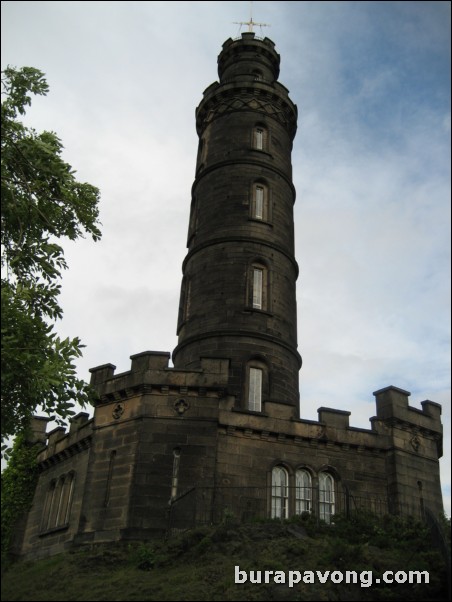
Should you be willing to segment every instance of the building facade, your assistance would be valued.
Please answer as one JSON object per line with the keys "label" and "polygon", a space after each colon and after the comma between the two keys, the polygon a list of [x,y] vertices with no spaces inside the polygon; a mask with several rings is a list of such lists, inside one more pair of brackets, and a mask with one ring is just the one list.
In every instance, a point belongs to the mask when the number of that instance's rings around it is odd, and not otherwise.
{"label": "building facade", "polygon": [[427,509],[437,515],[443,512],[439,473],[442,441],[441,406],[429,400],[421,402],[422,410],[408,405],[409,392],[390,386],[375,392],[376,410],[369,430],[349,427],[349,412],[320,407],[318,422],[300,419],[298,375],[302,360],[297,350],[296,300],[297,263],[294,256],[294,187],[292,181],[291,151],[297,125],[297,109],[278,80],[280,58],[271,39],[259,39],[250,31],[236,40],[226,40],[218,59],[219,80],[207,88],[195,114],[199,145],[191,204],[186,257],[184,261],[177,331],[179,339],[170,369],[168,352],[148,351],[131,356],[131,370],[117,375],[111,363],[91,369],[91,382],[99,395],[92,419],[82,412],[72,420],[69,432],[60,427],[46,434],[46,419],[36,418],[33,423],[34,440],[43,444],[38,456],[40,475],[31,510],[26,519],[20,551],[24,556],[37,557],[57,553],[75,544],[152,538],[172,530],[220,521],[229,514],[242,521],[252,517],[284,518],[307,511],[328,522],[335,513],[363,510],[421,515]]}

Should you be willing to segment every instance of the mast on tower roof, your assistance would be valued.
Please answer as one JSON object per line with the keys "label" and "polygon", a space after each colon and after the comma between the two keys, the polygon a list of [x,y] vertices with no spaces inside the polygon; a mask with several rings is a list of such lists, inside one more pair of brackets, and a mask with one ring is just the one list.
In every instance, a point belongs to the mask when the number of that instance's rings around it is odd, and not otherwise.
{"label": "mast on tower roof", "polygon": [[255,26],[259,26],[262,30],[262,27],[270,27],[270,24],[255,22],[252,17],[253,2],[251,0],[250,3],[250,17],[249,21],[245,22],[232,22],[241,26],[243,25],[247,25],[248,26],[248,30],[249,32],[253,32],[253,27]]}

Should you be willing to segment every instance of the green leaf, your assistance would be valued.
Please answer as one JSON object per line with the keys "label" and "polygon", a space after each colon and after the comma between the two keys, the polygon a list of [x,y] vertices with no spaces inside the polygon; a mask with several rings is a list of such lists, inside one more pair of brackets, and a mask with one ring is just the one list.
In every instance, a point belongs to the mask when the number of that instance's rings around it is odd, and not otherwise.
{"label": "green leaf", "polygon": [[17,116],[24,115],[33,95],[45,95],[49,90],[43,73],[31,67],[16,68],[8,67],[2,74],[1,137],[1,213],[2,277],[1,331],[2,335],[1,379],[2,383],[2,439],[21,432],[38,406],[62,420],[72,415],[75,400],[83,405],[91,402],[93,395],[88,385],[77,378],[73,359],[81,356],[83,346],[78,338],[61,340],[54,332],[55,321],[62,318],[63,312],[58,300],[61,289],[61,273],[67,266],[59,239],[66,238],[74,240],[89,233],[95,241],[100,238],[98,205],[100,191],[94,186],[76,181],[74,168],[62,159],[63,144],[55,133],[46,131],[39,133],[19,121]]}

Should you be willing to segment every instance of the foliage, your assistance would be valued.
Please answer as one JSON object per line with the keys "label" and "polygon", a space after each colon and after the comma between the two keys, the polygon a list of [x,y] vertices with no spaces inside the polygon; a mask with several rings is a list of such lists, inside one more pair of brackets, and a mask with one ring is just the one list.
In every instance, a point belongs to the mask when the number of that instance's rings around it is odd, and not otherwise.
{"label": "foliage", "polygon": [[[118,543],[76,548],[72,552],[36,562],[26,562],[12,566],[2,577],[2,600],[145,600],[329,600],[373,601],[410,600],[447,600],[445,561],[434,550],[418,551],[425,547],[425,532],[408,529],[411,521],[381,519],[369,516],[373,525],[380,528],[388,545],[384,548],[375,546],[372,535],[368,532],[363,516],[355,523],[341,526],[343,533],[320,524],[313,538],[303,534],[306,517],[299,522],[273,521],[236,525],[222,524],[216,527],[199,527],[167,539],[125,545]],[[427,570],[430,574],[430,584],[403,584],[391,585],[374,583],[372,587],[361,587],[359,583],[298,583],[292,588],[272,582],[234,584],[234,568],[237,564],[241,570],[315,571],[338,570],[372,571],[378,577],[385,571]],[[392,533],[399,521],[410,534],[410,551],[394,545]],[[362,528],[366,529],[366,534],[356,533],[355,540],[366,543],[350,544],[349,534]]]}
{"label": "foliage", "polygon": [[423,523],[411,517],[391,515],[378,516],[369,512],[362,511],[351,514],[349,518],[344,515],[336,515],[330,530],[331,535],[345,539],[350,543],[358,544],[372,542],[372,544],[381,548],[391,547],[395,548],[399,547],[408,548],[420,542],[427,546],[429,535],[428,527]]}
{"label": "foliage", "polygon": [[13,532],[17,522],[29,508],[32,502],[38,475],[36,457],[36,445],[29,443],[25,434],[21,434],[16,437],[8,465],[1,475],[1,548],[2,568],[7,565],[9,558]]}
{"label": "foliage", "polygon": [[90,398],[89,386],[76,377],[74,360],[81,355],[82,346],[78,338],[61,340],[54,331],[55,322],[63,316],[59,301],[61,271],[67,268],[62,247],[56,242],[64,236],[73,241],[87,233],[95,240],[99,240],[98,217],[99,191],[93,185],[76,181],[73,168],[62,159],[63,145],[55,133],[46,131],[38,133],[18,120],[18,115],[24,115],[31,102],[31,95],[47,95],[48,89],[43,73],[27,66],[19,70],[9,67],[2,73],[1,140],[1,245],[2,249],[1,312],[2,346],[1,374],[2,392],[2,439],[16,434],[25,428],[36,407],[40,406],[50,415],[54,412],[60,421],[74,413],[71,409],[76,401],[83,407]]}

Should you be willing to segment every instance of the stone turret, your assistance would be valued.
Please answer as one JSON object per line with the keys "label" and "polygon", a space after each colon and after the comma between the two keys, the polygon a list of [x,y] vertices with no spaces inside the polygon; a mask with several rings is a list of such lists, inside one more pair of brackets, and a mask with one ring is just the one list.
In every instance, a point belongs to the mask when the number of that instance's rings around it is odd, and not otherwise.
{"label": "stone turret", "polygon": [[172,356],[177,368],[198,369],[202,357],[222,357],[230,360],[229,393],[235,396],[237,408],[263,412],[269,402],[292,406],[292,416],[297,416],[299,399],[298,376],[301,360],[297,350],[296,289],[298,267],[294,257],[294,229],[293,210],[295,191],[292,182],[291,151],[296,128],[297,108],[289,98],[287,89],[277,82],[280,58],[271,39],[256,39],[254,33],[244,33],[239,40],[227,40],[218,59],[219,82],[208,87],[196,111],[196,127],[200,138],[195,181],[193,185],[187,256],[184,262],[178,329],[179,342]]}

